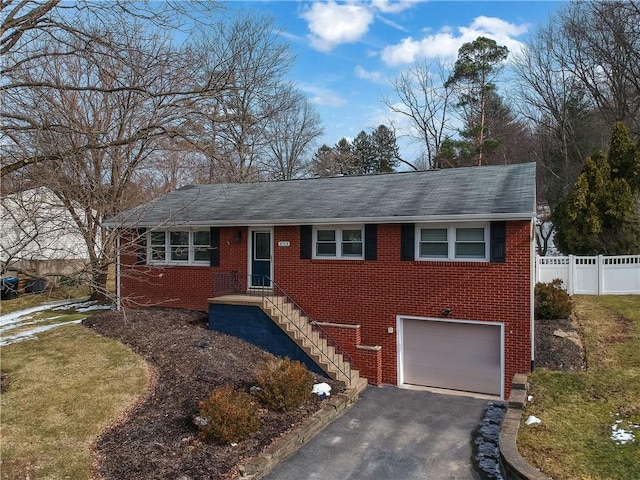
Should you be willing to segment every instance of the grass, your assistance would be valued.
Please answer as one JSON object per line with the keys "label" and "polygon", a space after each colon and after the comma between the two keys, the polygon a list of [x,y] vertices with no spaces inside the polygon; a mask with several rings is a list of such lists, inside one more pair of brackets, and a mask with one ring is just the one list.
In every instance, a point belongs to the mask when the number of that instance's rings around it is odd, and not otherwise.
{"label": "grass", "polygon": [[610,438],[614,422],[621,419],[624,425],[640,425],[640,296],[579,296],[574,298],[576,315],[581,328],[588,368],[586,372],[570,373],[553,372],[538,368],[530,378],[533,401],[526,406],[523,420],[533,414],[543,422],[532,426],[521,425],[518,447],[522,455],[532,464],[556,480],[580,479],[585,480],[637,480],[640,470],[640,429],[625,428],[634,431],[636,441],[619,445]]}
{"label": "grass", "polygon": [[8,389],[0,395],[2,431],[0,477],[7,480],[28,478],[47,479],[83,479],[91,477],[92,445],[103,430],[137,400],[147,389],[150,381],[145,363],[136,355],[118,342],[98,336],[78,325],[68,325],[39,335],[39,339],[10,345],[2,348],[2,371],[9,375],[10,381]]}

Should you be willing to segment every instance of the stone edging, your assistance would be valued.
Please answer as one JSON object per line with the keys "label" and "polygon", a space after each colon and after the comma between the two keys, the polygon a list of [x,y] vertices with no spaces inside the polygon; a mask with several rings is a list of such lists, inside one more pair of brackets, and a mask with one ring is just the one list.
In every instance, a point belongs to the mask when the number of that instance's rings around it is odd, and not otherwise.
{"label": "stone edging", "polygon": [[499,445],[502,463],[503,468],[511,479],[516,480],[550,480],[550,478],[529,464],[520,454],[517,448],[517,437],[524,406],[526,402],[528,384],[526,375],[522,374],[515,374],[513,379],[511,393],[509,397],[507,411],[503,422],[499,439]]}
{"label": "stone edging", "polygon": [[323,408],[305,420],[293,430],[279,438],[257,456],[250,459],[239,467],[239,476],[234,477],[234,480],[260,480],[278,465],[282,461],[296,451],[300,446],[308,441],[339,416],[358,399],[360,390],[353,388],[347,388],[346,390],[331,397]]}

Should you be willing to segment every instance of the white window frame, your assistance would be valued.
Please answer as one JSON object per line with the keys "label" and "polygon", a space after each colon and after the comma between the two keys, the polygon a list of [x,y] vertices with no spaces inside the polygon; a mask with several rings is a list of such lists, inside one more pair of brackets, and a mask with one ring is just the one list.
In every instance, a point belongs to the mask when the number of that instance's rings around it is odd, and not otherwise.
{"label": "white window frame", "polygon": [[[317,259],[325,259],[360,260],[364,260],[365,244],[365,234],[364,225],[319,225],[313,227],[313,253],[312,258]],[[359,230],[361,233],[361,239],[362,249],[360,255],[346,255],[342,253],[342,248],[343,238],[342,233],[346,230]],[[317,237],[317,232],[324,230],[331,230],[335,231],[336,255],[317,255],[317,249],[318,242]]]}
{"label": "white window frame", "polygon": [[[488,262],[490,259],[489,255],[490,251],[490,226],[489,222],[472,222],[474,223],[430,224],[420,224],[416,225],[415,236],[415,259],[421,261],[440,261],[463,262]],[[456,241],[456,230],[459,228],[483,228],[484,232],[484,240],[485,248],[484,257],[463,257],[457,258],[455,253]],[[429,257],[420,255],[421,233],[421,229],[447,229],[448,257]]]}
{"label": "white window frame", "polygon": [[[168,229],[147,231],[147,254],[148,264],[155,265],[168,265],[183,266],[187,265],[200,266],[209,266],[211,261],[195,260],[195,251],[194,238],[196,232],[206,232],[210,235],[209,229],[205,228],[186,229],[182,228],[177,228],[173,229]],[[171,260],[171,241],[170,237],[172,232],[184,232],[188,233],[188,260]],[[164,249],[165,255],[164,260],[153,260],[152,255],[151,235],[154,233],[164,233],[165,239]]]}

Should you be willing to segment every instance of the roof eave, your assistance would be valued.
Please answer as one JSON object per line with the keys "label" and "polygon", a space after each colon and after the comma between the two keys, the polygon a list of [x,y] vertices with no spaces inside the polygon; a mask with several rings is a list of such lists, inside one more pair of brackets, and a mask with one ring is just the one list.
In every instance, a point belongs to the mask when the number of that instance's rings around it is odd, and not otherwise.
{"label": "roof eave", "polygon": [[283,219],[275,220],[271,219],[259,220],[224,220],[216,219],[186,222],[182,221],[167,221],[159,223],[142,222],[134,223],[129,222],[117,223],[106,221],[103,226],[109,228],[176,228],[212,226],[221,227],[245,227],[274,226],[317,225],[336,225],[374,223],[380,224],[399,223],[426,223],[503,221],[532,220],[535,216],[535,211],[530,212],[506,213],[472,214],[405,216],[375,217],[325,218]]}

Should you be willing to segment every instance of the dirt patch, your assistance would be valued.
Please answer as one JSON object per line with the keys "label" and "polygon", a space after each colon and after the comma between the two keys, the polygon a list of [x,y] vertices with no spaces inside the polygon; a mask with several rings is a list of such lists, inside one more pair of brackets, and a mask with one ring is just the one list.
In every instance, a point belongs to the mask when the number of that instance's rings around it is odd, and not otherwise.
{"label": "dirt patch", "polygon": [[[167,309],[141,309],[127,312],[126,317],[116,312],[102,313],[87,319],[82,323],[102,335],[121,341],[147,360],[157,373],[157,380],[146,401],[132,410],[127,418],[105,432],[95,445],[99,475],[105,480],[128,479],[228,479],[237,473],[237,467],[245,459],[256,455],[277,438],[320,409],[326,403],[314,394],[306,404],[293,412],[279,413],[261,409],[261,429],[236,445],[216,445],[202,442],[197,437],[198,431],[192,420],[198,412],[196,403],[204,398],[217,386],[229,383],[240,389],[248,390],[254,384],[257,366],[268,354],[262,350],[239,339],[206,329],[206,315],[201,313]],[[333,394],[344,389],[339,383],[314,374],[316,381],[330,383]]]}
{"label": "dirt patch", "polygon": [[612,325],[610,329],[608,338],[606,339],[608,343],[624,343],[630,340],[632,327],[632,322],[627,318],[620,314],[616,313],[615,317],[615,321]]}
{"label": "dirt patch", "polygon": [[9,374],[4,372],[0,372],[0,393],[3,393],[7,391],[9,387],[10,383],[10,379]]}
{"label": "dirt patch", "polygon": [[586,369],[586,362],[578,330],[573,322],[567,319],[559,319],[555,320],[535,320],[535,353],[536,367],[542,367],[557,371],[580,371]]}

